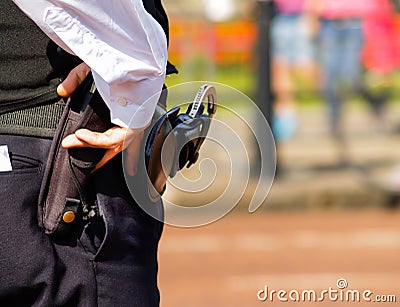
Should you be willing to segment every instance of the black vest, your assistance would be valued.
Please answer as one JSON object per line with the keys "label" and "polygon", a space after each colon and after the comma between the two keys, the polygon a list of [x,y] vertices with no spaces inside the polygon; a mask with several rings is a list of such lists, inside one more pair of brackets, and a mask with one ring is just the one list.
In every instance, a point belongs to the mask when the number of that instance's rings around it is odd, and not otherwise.
{"label": "black vest", "polygon": [[[71,69],[81,62],[80,59],[65,52],[53,42],[27,17],[20,10],[11,0],[0,0],[0,114],[18,109],[32,106],[58,99],[56,92],[56,88],[62,78],[66,76]],[[159,22],[168,37],[168,20],[160,0],[143,0],[145,9]]]}

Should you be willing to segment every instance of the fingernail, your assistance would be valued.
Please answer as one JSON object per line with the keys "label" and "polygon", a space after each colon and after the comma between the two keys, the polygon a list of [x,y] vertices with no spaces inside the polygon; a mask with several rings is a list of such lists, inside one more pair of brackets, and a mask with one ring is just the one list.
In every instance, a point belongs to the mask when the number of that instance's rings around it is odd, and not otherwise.
{"label": "fingernail", "polygon": [[62,83],[58,85],[57,90],[57,94],[62,97],[65,97],[66,96],[66,92],[64,87]]}
{"label": "fingernail", "polygon": [[61,145],[63,146],[61,147],[68,148],[71,146],[71,135],[66,136],[64,139],[63,138]]}
{"label": "fingernail", "polygon": [[135,167],[127,166],[127,172],[129,176],[135,176],[137,171],[137,168]]}
{"label": "fingernail", "polygon": [[63,139],[61,144],[62,146],[62,147],[66,148],[68,145],[68,141],[67,141],[64,139]]}

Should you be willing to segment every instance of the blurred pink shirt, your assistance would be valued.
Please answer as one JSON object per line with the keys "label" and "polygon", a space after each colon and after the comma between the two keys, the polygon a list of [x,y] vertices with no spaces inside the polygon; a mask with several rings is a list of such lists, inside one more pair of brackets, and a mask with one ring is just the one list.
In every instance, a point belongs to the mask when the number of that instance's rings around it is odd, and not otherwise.
{"label": "blurred pink shirt", "polygon": [[376,9],[377,2],[372,0],[319,0],[323,2],[321,16],[329,19],[342,18],[363,18],[373,13]]}
{"label": "blurred pink shirt", "polygon": [[276,8],[279,13],[288,14],[288,15],[302,13],[304,9],[304,4],[305,0],[275,0]]}
{"label": "blurred pink shirt", "polygon": [[365,43],[362,54],[364,64],[367,69],[372,70],[378,73],[386,73],[391,72],[400,67],[400,37],[399,28],[397,24],[396,16],[391,3],[389,0],[369,0],[374,2],[376,6],[374,12],[366,18],[364,20],[363,27]]}

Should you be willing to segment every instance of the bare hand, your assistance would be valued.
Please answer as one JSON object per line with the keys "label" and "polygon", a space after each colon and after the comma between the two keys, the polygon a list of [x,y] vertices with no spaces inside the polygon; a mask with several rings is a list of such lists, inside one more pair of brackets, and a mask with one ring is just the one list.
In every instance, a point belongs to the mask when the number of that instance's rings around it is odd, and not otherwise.
{"label": "bare hand", "polygon": [[101,148],[105,148],[107,150],[102,159],[97,164],[93,172],[104,165],[116,155],[126,148],[127,153],[125,161],[125,167],[129,175],[132,176],[136,174],[139,157],[139,150],[142,139],[143,139],[144,129],[131,129],[117,126],[111,128],[103,133],[95,132],[85,129],[79,129],[73,134],[69,135],[63,139],[62,144],[63,148],[80,148],[84,147]]}
{"label": "bare hand", "polygon": [[[132,129],[116,126],[102,133],[92,131],[85,129],[79,129],[73,134],[69,135],[63,139],[62,144],[63,148],[80,148],[84,147],[101,148],[107,149],[106,153],[96,166],[94,171],[98,169],[104,165],[116,155],[126,148],[127,152],[125,166],[128,174],[132,176],[136,174],[139,157],[139,151],[145,128],[141,129]],[[90,68],[86,63],[82,63],[71,71],[65,80],[58,86],[57,91],[61,97],[69,97],[74,91],[83,81],[90,72]]]}

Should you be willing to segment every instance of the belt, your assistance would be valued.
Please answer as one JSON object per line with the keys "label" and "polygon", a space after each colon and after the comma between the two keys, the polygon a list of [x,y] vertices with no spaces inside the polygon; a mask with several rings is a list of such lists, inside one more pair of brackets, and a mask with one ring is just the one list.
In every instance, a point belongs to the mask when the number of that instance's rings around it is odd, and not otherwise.
{"label": "belt", "polygon": [[7,134],[42,137],[53,137],[59,121],[65,107],[65,103],[63,99],[58,99],[58,100],[50,104],[36,106],[6,113],[0,115],[0,134]]}

